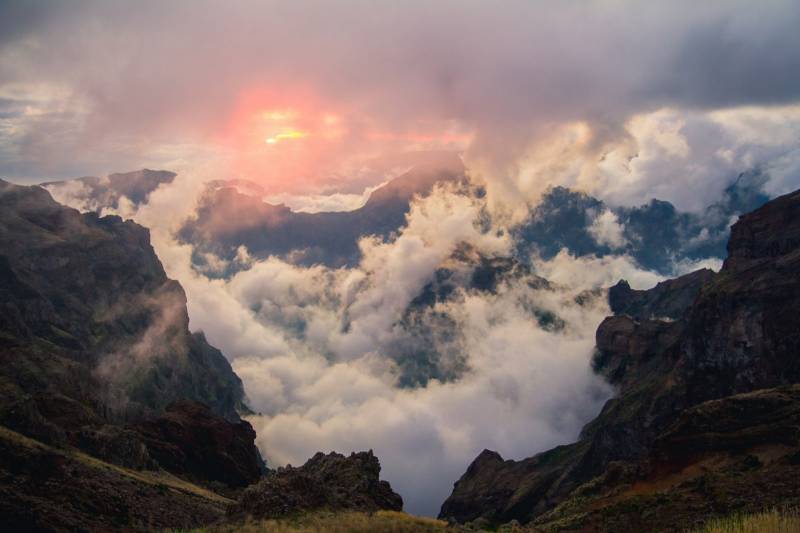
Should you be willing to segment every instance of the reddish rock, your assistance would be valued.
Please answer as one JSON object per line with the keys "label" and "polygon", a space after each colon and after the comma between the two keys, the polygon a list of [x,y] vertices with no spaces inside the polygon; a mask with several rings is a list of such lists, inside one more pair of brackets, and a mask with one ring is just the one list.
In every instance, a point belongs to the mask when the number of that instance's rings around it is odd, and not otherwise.
{"label": "reddish rock", "polygon": [[352,453],[349,457],[334,452],[329,454],[318,453],[300,467],[286,467],[270,472],[259,483],[248,488],[243,492],[236,506],[231,509],[231,514],[238,517],[275,518],[298,512],[320,509],[335,510],[343,509],[370,512],[381,510],[402,511],[403,499],[394,492],[388,482],[379,479],[380,463],[371,450],[367,452]]}
{"label": "reddish rock", "polygon": [[263,463],[254,442],[256,433],[247,421],[231,422],[215,414],[206,405],[189,401],[180,401],[171,404],[161,416],[138,423],[133,428],[147,447],[150,456],[164,469],[177,475],[200,483],[219,482],[232,487],[244,487],[257,481],[261,477]]}

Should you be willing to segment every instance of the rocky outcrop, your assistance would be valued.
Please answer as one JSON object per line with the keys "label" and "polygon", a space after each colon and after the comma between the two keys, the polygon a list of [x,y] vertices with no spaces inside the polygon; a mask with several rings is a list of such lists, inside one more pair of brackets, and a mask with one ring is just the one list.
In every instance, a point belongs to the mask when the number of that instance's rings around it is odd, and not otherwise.
{"label": "rocky outcrop", "polygon": [[580,440],[521,461],[502,461],[498,455],[485,451],[454,486],[453,493],[443,505],[440,516],[462,522],[480,518],[496,524],[516,519],[550,531],[564,529],[632,531],[689,527],[713,515],[739,508],[756,509],[798,499],[795,462],[800,451],[795,421],[799,408],[796,383],[800,382],[800,361],[798,357],[800,322],[800,191],[775,199],[734,224],[728,246],[729,256],[718,275],[701,271],[645,291],[633,291],[624,283],[611,290],[612,308],[620,314],[606,319],[598,329],[595,368],[618,387],[618,394],[605,405],[600,415],[583,429]]}
{"label": "rocky outcrop", "polygon": [[378,510],[402,510],[403,502],[401,497],[392,490],[388,482],[379,480],[380,466],[378,459],[371,451],[354,453],[348,457],[334,452],[329,454],[318,453],[302,466],[297,468],[289,466],[271,472],[257,484],[245,489],[237,503],[230,511],[233,517],[275,518],[305,511],[321,509],[332,510],[353,510],[371,512]]}
{"label": "rocky outcrop", "polygon": [[678,278],[661,282],[651,289],[647,290],[633,290],[626,280],[622,280],[609,289],[608,297],[610,308],[615,315],[621,315],[625,314],[638,319],[676,319],[681,317],[684,312],[694,301],[701,288],[714,277],[714,272],[709,269],[702,269]]}
{"label": "rocky outcrop", "polygon": [[99,217],[93,213],[84,214],[56,203],[44,189],[0,182],[0,382],[0,420],[22,430],[24,425],[41,426],[41,432],[57,439],[56,431],[39,422],[41,417],[54,420],[65,413],[44,414],[42,407],[53,410],[53,396],[71,399],[65,405],[81,406],[72,413],[81,418],[59,426],[71,430],[90,421],[133,419],[159,412],[176,399],[187,398],[203,402],[220,415],[238,421],[238,411],[243,409],[243,387],[223,355],[205,341],[203,335],[189,333],[185,294],[177,282],[168,279],[150,244],[147,229],[115,216]]}
{"label": "rocky outcrop", "polygon": [[208,407],[202,404],[183,400],[170,405],[161,416],[140,422],[132,427],[145,445],[149,454],[160,467],[181,477],[200,483],[218,482],[234,488],[241,488],[256,482],[262,475],[263,463],[254,444],[256,433],[247,421],[231,422],[214,415]]}
{"label": "rocky outcrop", "polygon": [[800,335],[800,315],[798,311],[800,299],[800,191],[779,198],[744,216],[733,226],[728,246],[729,254],[719,275],[701,292],[686,318],[686,329],[682,350],[685,360],[685,377],[688,395],[694,402],[752,390],[800,382]]}

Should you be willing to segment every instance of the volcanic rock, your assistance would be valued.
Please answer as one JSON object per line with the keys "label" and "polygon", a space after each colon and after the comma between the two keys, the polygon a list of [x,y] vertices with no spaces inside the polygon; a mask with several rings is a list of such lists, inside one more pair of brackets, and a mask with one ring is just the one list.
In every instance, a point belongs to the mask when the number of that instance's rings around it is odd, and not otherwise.
{"label": "volcanic rock", "polygon": [[232,508],[231,514],[238,517],[273,518],[316,509],[339,510],[343,509],[370,512],[381,510],[402,511],[403,499],[394,492],[388,482],[379,479],[380,465],[378,459],[371,451],[352,453],[349,457],[333,452],[329,454],[318,453],[299,468],[289,466],[270,472],[258,483],[248,488],[242,493],[236,506]]}
{"label": "volcanic rock", "polygon": [[145,445],[151,457],[165,470],[199,483],[219,482],[232,487],[245,487],[261,478],[263,463],[254,443],[257,434],[246,420],[234,423],[217,416],[206,405],[189,401],[179,401],[170,405],[161,416],[137,423],[133,428]]}
{"label": "volcanic rock", "polygon": [[599,416],[583,429],[580,440],[520,461],[501,461],[499,456],[482,453],[455,485],[452,494],[442,506],[440,517],[464,523],[480,518],[497,525],[515,519],[545,530],[598,530],[633,531],[689,528],[712,516],[745,509],[758,510],[777,504],[797,505],[799,474],[795,459],[800,454],[797,426],[800,399],[796,385],[800,380],[800,237],[800,191],[776,199],[740,219],[732,228],[727,259],[718,275],[703,270],[644,291],[634,291],[623,282],[610,291],[611,306],[618,315],[605,319],[598,329],[594,368],[618,387],[618,395],[607,402]]}

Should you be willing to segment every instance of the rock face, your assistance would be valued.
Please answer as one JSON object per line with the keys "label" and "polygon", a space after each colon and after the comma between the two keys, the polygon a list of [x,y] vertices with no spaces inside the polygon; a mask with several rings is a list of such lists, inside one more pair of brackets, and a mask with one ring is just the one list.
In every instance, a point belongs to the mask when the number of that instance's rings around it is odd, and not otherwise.
{"label": "rock face", "polygon": [[183,400],[169,405],[164,414],[156,418],[140,422],[132,427],[145,445],[150,455],[162,468],[182,477],[201,483],[218,482],[231,487],[244,487],[255,482],[261,477],[263,464],[254,444],[256,435],[251,425],[245,421],[234,423],[214,415],[208,407],[200,403]]}
{"label": "rock face", "polygon": [[732,228],[727,260],[719,274],[701,271],[662,284],[649,291],[633,291],[624,283],[611,289],[611,308],[620,314],[606,319],[598,329],[595,368],[618,387],[619,392],[583,430],[580,440],[521,461],[503,461],[497,453],[485,451],[474,461],[443,505],[440,516],[463,522],[481,518],[497,524],[516,519],[546,530],[572,529],[625,531],[687,528],[710,516],[735,510],[758,509],[781,503],[796,505],[800,497],[798,492],[800,440],[795,421],[800,407],[797,394],[800,377],[800,344],[800,191],[776,199],[740,219]]}
{"label": "rock face", "polygon": [[678,319],[693,302],[702,287],[714,277],[714,272],[709,269],[702,269],[677,278],[658,283],[654,288],[647,290],[633,290],[625,279],[609,289],[608,299],[612,311],[616,316],[625,314],[638,319]]}
{"label": "rock face", "polygon": [[[150,244],[148,230],[118,217],[84,214],[56,203],[43,188],[17,186],[0,180],[0,448],[0,494],[5,502],[0,510],[0,522],[21,529],[113,529],[192,526],[221,516],[230,501],[190,483],[242,487],[258,479],[261,466],[253,429],[237,414],[245,410],[242,384],[223,355],[208,343],[202,334],[189,332],[185,295],[179,283],[168,279]],[[192,494],[166,494],[169,487]]]}
{"label": "rock face", "polygon": [[243,408],[243,386],[222,354],[207,343],[202,335],[189,333],[185,295],[178,282],[168,279],[149,242],[149,231],[133,223],[114,216],[100,218],[93,213],[83,214],[55,203],[44,189],[0,182],[0,360],[0,379],[5,384],[0,390],[0,421],[21,417],[28,411],[31,425],[37,424],[38,414],[53,420],[61,415],[45,416],[40,409],[51,397],[66,397],[85,407],[72,413],[83,421],[96,416],[123,420],[159,412],[170,403],[182,397],[201,401],[221,415],[238,421],[237,411]]}
{"label": "rock face", "polygon": [[246,489],[230,512],[236,517],[275,518],[298,512],[320,509],[335,510],[343,509],[370,512],[383,509],[401,511],[403,504],[402,498],[392,490],[388,482],[379,480],[380,466],[379,461],[371,451],[354,453],[348,457],[334,452],[327,455],[318,453],[299,468],[287,467],[271,472],[257,484]]}

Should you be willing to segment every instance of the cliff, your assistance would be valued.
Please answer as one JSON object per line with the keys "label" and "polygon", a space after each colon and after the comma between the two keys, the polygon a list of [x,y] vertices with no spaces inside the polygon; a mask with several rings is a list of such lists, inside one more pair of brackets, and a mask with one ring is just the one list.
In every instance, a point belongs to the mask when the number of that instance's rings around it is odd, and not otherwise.
{"label": "cliff", "polygon": [[468,468],[441,509],[440,517],[462,522],[482,519],[498,525],[515,519],[545,530],[598,530],[633,531],[684,528],[725,512],[761,509],[776,504],[796,505],[800,499],[796,480],[800,478],[800,441],[795,422],[799,409],[796,383],[800,382],[800,361],[797,357],[800,339],[800,195],[799,191],[774,200],[739,219],[732,229],[726,262],[718,275],[703,270],[663,284],[649,291],[632,291],[624,282],[610,291],[612,309],[619,314],[605,319],[598,329],[595,369],[618,387],[618,394],[605,405],[600,415],[583,429],[580,440],[520,461],[505,461],[495,452],[484,451]]}

